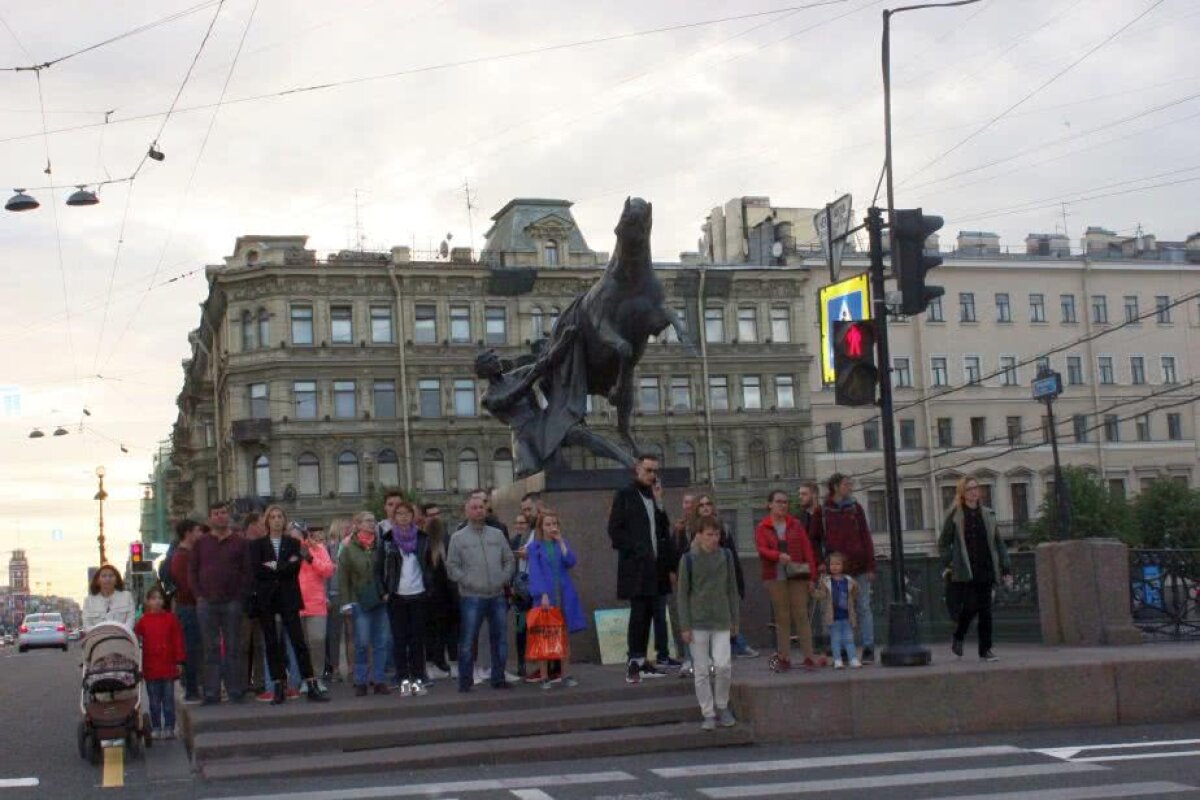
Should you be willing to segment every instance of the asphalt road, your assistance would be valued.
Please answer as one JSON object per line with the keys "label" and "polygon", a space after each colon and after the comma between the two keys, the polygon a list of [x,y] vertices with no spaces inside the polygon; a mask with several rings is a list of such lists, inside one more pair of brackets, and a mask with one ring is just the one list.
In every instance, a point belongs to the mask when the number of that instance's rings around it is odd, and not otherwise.
{"label": "asphalt road", "polygon": [[653,800],[779,797],[887,797],[891,800],[954,798],[972,800],[1080,800],[1129,797],[1200,798],[1200,723],[897,740],[859,741],[728,749],[556,763],[551,752],[530,753],[528,758],[493,769],[462,765],[435,770],[333,778],[207,783],[193,778],[181,742],[157,742],[144,760],[125,763],[119,788],[102,788],[101,770],[78,757],[74,736],[78,718],[78,648],[69,652],[37,651],[18,655],[13,647],[0,649],[0,800],[103,797],[166,800],[355,800],[368,798],[429,797],[465,800]]}

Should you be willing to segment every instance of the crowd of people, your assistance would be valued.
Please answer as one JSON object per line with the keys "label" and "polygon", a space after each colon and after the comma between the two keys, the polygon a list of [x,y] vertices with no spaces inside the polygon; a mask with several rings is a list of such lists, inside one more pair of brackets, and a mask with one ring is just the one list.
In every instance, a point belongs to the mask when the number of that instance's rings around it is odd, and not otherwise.
{"label": "crowd of people", "polygon": [[[351,681],[355,695],[426,695],[436,680],[453,679],[460,693],[484,684],[502,691],[523,680],[548,689],[578,685],[570,667],[570,637],[589,626],[571,574],[580,567],[561,516],[533,493],[524,497],[509,529],[492,511],[487,490],[471,492],[462,510],[463,522],[451,533],[438,504],[413,505],[399,490],[386,493],[382,520],[368,510],[331,523],[327,531],[292,522],[278,504],[232,523],[228,504],[213,503],[206,521],[182,520],[138,624],[156,734],[168,738],[174,727],[174,681],[181,680],[184,703],[243,703],[249,698],[278,705],[296,697],[326,703],[330,683]],[[747,586],[735,540],[718,515],[713,494],[684,494],[680,517],[673,525],[665,506],[656,456],[638,458],[631,483],[613,496],[606,532],[617,557],[616,597],[629,603],[625,680],[631,684],[673,673],[693,679],[706,730],[737,724],[728,704],[733,658],[758,656],[738,628]],[[824,498],[816,483],[804,482],[794,498],[783,489],[769,492],[766,513],[753,531],[763,589],[770,602],[774,638],[771,671],[791,669],[795,642],[800,668],[858,668],[876,659],[871,600],[877,565],[871,532],[849,476],[835,474],[826,481]],[[964,478],[939,540],[949,580],[960,602],[952,651],[961,657],[967,626],[978,617],[979,655],[992,661],[991,592],[997,580],[1010,580],[1010,564],[992,512],[981,504],[977,482]],[[84,609],[85,627],[107,620],[133,625],[134,607],[116,569],[106,564],[95,574]],[[535,610],[558,613],[554,657],[527,657]],[[516,646],[516,674],[507,672],[510,625]],[[485,622],[488,628],[486,667],[478,643]],[[548,631],[539,620],[533,631],[543,640]]]}

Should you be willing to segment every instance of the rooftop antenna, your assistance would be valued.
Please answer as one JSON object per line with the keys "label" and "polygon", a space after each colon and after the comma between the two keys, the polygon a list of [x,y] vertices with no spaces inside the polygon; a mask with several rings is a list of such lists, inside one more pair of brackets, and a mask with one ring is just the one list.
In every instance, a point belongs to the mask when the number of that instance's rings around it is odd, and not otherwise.
{"label": "rooftop antenna", "polygon": [[1066,202],[1061,202],[1061,209],[1063,229],[1063,234],[1068,240],[1068,248],[1069,246],[1069,230],[1067,224],[1067,218],[1069,215]]}
{"label": "rooftop antenna", "polygon": [[469,247],[473,250],[474,241],[473,224],[473,214],[476,198],[472,196],[468,179],[464,179],[464,186],[463,186],[468,216],[469,232]]}
{"label": "rooftop antenna", "polygon": [[359,189],[354,189],[355,215],[355,223],[356,249],[361,252],[365,250],[363,230],[360,217]]}

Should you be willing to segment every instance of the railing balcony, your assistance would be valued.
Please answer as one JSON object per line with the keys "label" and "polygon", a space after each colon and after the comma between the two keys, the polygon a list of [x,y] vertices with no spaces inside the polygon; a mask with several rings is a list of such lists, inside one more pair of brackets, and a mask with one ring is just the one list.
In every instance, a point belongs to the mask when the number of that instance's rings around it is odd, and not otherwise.
{"label": "railing balcony", "polygon": [[232,436],[235,443],[240,444],[252,444],[264,442],[270,439],[272,423],[270,419],[262,418],[235,420],[232,424]]}

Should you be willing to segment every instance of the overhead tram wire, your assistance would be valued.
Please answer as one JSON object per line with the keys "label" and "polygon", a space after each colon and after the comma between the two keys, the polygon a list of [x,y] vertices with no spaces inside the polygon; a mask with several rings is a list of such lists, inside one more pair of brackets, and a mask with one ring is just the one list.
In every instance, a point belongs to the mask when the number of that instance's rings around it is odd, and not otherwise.
{"label": "overhead tram wire", "polygon": [[[1009,216],[1030,213],[1042,210],[1059,208],[1063,202],[1073,205],[1103,199],[1157,189],[1194,183],[1200,181],[1200,177],[1191,177],[1121,190],[1080,197],[1063,201],[1058,201],[1039,206],[1000,212],[990,215],[994,217]],[[967,221],[973,218],[964,218],[959,221]]]}

